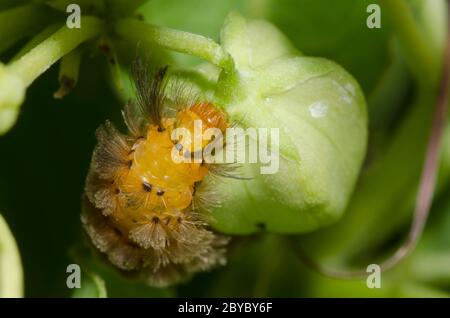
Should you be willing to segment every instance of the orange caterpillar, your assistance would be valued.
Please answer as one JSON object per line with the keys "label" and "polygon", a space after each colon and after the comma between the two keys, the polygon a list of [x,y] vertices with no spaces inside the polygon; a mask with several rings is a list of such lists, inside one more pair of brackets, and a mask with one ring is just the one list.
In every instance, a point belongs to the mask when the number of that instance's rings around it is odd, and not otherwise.
{"label": "orange caterpillar", "polygon": [[228,239],[211,231],[205,221],[196,210],[199,203],[205,202],[204,192],[198,187],[202,180],[211,172],[213,167],[204,163],[176,163],[172,160],[171,151],[175,145],[180,152],[189,150],[183,148],[181,143],[171,140],[171,133],[176,128],[185,128],[193,133],[194,120],[202,120],[203,129],[218,128],[224,133],[228,125],[225,114],[210,103],[196,101],[189,104],[185,102],[174,118],[163,117],[162,108],[166,102],[165,87],[165,75],[167,68],[163,68],[156,72],[153,78],[149,79],[143,65],[138,62],[133,68],[133,75],[137,93],[137,103],[128,103],[123,112],[123,117],[130,133],[125,135],[116,130],[109,121],[97,131],[98,144],[95,149],[86,183],[82,221],[85,231],[96,249],[105,255],[112,264],[122,270],[140,275],[150,285],[163,286],[176,282],[194,272],[207,269],[225,262],[225,249]]}

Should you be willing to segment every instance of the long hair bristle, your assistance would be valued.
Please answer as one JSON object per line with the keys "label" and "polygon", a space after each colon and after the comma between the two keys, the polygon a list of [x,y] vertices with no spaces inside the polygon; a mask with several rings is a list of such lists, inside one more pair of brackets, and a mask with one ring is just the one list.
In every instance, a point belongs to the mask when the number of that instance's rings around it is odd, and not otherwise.
{"label": "long hair bristle", "polygon": [[143,114],[147,115],[151,122],[159,127],[160,129],[164,129],[161,121],[162,119],[162,109],[164,104],[166,83],[165,78],[168,68],[168,66],[164,66],[158,69],[154,73],[149,71],[147,65],[144,64],[141,58],[137,58],[132,65],[131,72],[134,86],[135,86],[137,98],[137,104],[140,108],[140,110]]}
{"label": "long hair bristle", "polygon": [[130,150],[130,146],[125,136],[118,131],[111,122],[107,121],[97,130],[96,135],[98,143],[94,151],[92,163],[92,169],[98,173],[104,180],[113,180],[127,164],[127,155]]}
{"label": "long hair bristle", "polygon": [[211,175],[221,177],[234,179],[241,180],[252,180],[253,178],[244,174],[242,170],[243,166],[243,165],[236,163],[223,163],[221,164],[212,164],[208,165],[208,168]]}
{"label": "long hair bristle", "polygon": [[132,137],[135,139],[144,138],[148,125],[148,121],[146,120],[141,108],[137,106],[136,102],[129,101],[125,106],[122,112],[122,116],[127,127]]}

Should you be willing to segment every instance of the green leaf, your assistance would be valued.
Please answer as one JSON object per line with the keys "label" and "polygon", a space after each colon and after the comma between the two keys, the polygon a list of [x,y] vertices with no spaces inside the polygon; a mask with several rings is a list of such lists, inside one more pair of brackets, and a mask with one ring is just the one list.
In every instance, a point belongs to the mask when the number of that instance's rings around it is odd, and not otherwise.
{"label": "green leaf", "polygon": [[23,279],[22,266],[18,249],[15,240],[2,215],[0,213],[0,298],[7,297],[23,297]]}

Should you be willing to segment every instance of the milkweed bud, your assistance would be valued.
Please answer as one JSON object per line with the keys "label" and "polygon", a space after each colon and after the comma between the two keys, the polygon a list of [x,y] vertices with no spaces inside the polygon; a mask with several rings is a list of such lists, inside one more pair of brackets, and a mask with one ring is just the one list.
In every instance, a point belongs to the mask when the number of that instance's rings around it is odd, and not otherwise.
{"label": "milkweed bud", "polygon": [[279,129],[279,144],[265,149],[273,154],[273,149],[279,148],[279,167],[277,172],[272,174],[261,174],[261,164],[243,164],[242,169],[246,177],[250,176],[251,180],[240,180],[229,178],[221,178],[219,183],[211,179],[204,182],[215,182],[217,191],[223,195],[222,205],[213,210],[213,226],[220,231],[236,234],[248,234],[263,228],[276,233],[298,233],[311,231],[336,221],[343,213],[356,182],[365,155],[367,140],[367,116],[365,99],[357,82],[342,68],[334,62],[321,58],[303,56],[293,47],[285,36],[270,23],[263,21],[247,21],[235,12],[228,16],[221,34],[221,45],[233,58],[236,70],[232,75],[224,71],[220,75],[215,96],[218,105],[223,107],[231,119],[244,129],[249,127]]}

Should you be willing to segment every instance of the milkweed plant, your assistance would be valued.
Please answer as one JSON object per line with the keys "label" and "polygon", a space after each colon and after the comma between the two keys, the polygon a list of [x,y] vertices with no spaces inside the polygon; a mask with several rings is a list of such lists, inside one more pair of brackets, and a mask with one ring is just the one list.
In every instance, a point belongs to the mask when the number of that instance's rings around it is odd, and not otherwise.
{"label": "milkweed plant", "polygon": [[[131,0],[40,0],[0,1],[0,199],[0,247],[0,297],[41,296],[105,297],[167,297],[178,296],[393,297],[450,296],[450,131],[446,111],[449,90],[448,3],[444,0],[229,0]],[[180,166],[169,160],[171,152],[195,158],[188,142],[175,133],[179,128],[194,132],[198,121],[205,129],[217,127],[225,142],[221,153],[239,149],[248,160],[219,163],[202,160]],[[239,132],[243,144],[238,145],[227,139],[233,128]],[[216,135],[199,145],[204,152],[219,139]]]}

